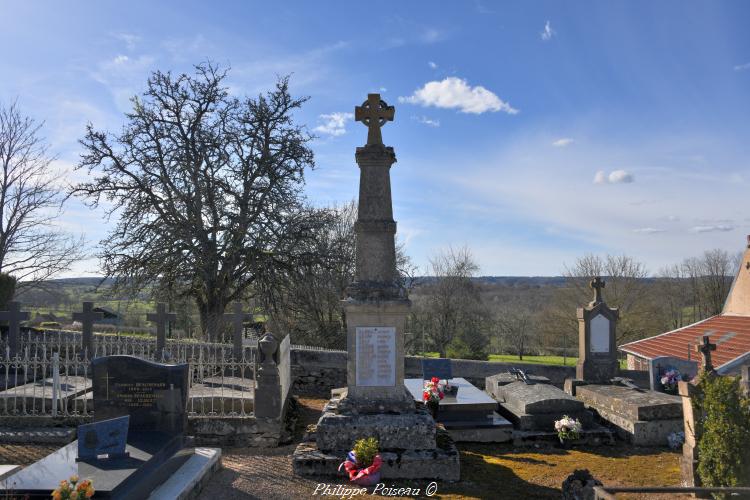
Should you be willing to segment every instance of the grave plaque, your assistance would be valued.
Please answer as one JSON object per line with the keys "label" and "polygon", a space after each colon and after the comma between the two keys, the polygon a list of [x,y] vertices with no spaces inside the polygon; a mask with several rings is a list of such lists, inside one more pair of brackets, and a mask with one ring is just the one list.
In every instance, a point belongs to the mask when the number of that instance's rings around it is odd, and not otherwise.
{"label": "grave plaque", "polygon": [[396,340],[396,329],[392,327],[356,327],[356,353],[357,357],[356,376],[356,382],[358,386],[395,386],[396,370],[395,362]]}
{"label": "grave plaque", "polygon": [[609,320],[599,313],[591,321],[591,353],[608,353],[610,350],[610,325]]}
{"label": "grave plaque", "polygon": [[95,420],[103,420],[130,414],[130,431],[144,430],[164,432],[170,434],[183,434],[187,421],[186,407],[188,395],[188,364],[168,365],[156,363],[129,356],[110,356],[93,359],[92,363],[93,371],[93,391]]}
{"label": "grave plaque", "polygon": [[78,435],[78,460],[95,459],[106,454],[108,458],[122,458],[130,455],[125,451],[126,447],[129,422],[129,415],[117,418],[79,425],[77,433]]}

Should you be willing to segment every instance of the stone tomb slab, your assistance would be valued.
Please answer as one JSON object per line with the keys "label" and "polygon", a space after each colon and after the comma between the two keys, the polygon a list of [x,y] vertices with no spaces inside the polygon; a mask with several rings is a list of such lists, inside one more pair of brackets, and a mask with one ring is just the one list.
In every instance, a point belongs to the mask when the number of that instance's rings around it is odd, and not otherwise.
{"label": "stone tomb slab", "polygon": [[189,391],[187,409],[190,414],[197,414],[202,415],[216,413],[220,413],[229,414],[233,413],[240,414],[253,412],[254,408],[254,393],[252,389],[248,390],[244,389],[237,389],[238,385],[222,386],[200,384],[193,384]]}
{"label": "stone tomb slab", "polygon": [[[461,442],[503,442],[510,441],[513,426],[508,420],[496,413],[497,402],[463,378],[452,378],[449,383],[458,389],[455,395],[447,395],[440,402],[437,421],[445,426],[454,441]],[[415,401],[422,402],[423,385],[424,381],[420,379],[405,379],[405,384]]]}
{"label": "stone tomb slab", "polygon": [[[53,382],[51,377],[11,388],[0,392],[0,408],[7,408],[8,414],[14,411],[30,413],[41,411],[49,412],[52,408]],[[90,379],[78,376],[61,376],[59,399],[62,405],[68,406],[72,410],[73,400],[92,390],[92,383]]]}
{"label": "stone tomb slab", "polygon": [[[519,381],[519,379],[516,375],[506,372],[493,375],[485,378],[485,391],[497,399],[501,398],[500,394],[498,390],[501,387]],[[537,375],[528,375],[529,380],[534,384],[551,384],[550,379],[546,377]]]}
{"label": "stone tomb slab", "polygon": [[593,425],[593,415],[585,409],[584,404],[556,387],[548,384],[536,384],[530,385],[520,381],[498,387],[497,392],[500,414],[509,419],[521,431],[551,431],[554,427],[554,422],[564,415],[579,419],[585,430]]}
{"label": "stone tomb slab", "polygon": [[636,391],[625,387],[605,385],[588,385],[578,387],[576,396],[588,407],[596,411],[601,418],[611,424],[620,437],[638,446],[666,446],[669,433],[683,431],[682,408],[680,397],[653,391]]}
{"label": "stone tomb slab", "polygon": [[646,421],[655,420],[682,419],[682,407],[680,397],[654,391],[636,391],[627,387],[610,385],[587,385],[577,388],[577,396],[583,403],[596,409],[600,409],[619,414],[629,419]]}

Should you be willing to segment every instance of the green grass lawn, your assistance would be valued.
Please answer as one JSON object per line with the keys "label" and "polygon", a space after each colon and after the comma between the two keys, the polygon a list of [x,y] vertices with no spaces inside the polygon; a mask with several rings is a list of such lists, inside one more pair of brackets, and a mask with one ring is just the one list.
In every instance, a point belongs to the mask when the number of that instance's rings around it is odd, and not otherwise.
{"label": "green grass lawn", "polygon": [[[488,359],[489,361],[511,363],[522,363],[567,366],[575,366],[578,357],[571,357],[563,358],[563,356],[549,355],[524,355],[523,360],[519,360],[519,356],[512,354],[491,354]],[[423,356],[434,358],[440,357],[438,352],[425,352]],[[620,368],[625,369],[628,367],[625,359],[620,359]],[[417,356],[422,355],[418,353]]]}

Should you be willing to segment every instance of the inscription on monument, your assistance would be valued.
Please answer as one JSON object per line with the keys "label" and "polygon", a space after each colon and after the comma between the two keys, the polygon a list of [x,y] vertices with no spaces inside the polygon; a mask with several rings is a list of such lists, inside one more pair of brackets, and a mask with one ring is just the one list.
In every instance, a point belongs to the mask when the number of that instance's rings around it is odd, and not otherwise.
{"label": "inscription on monument", "polygon": [[356,327],[356,354],[357,358],[356,371],[356,382],[358,386],[395,386],[396,369],[395,362],[396,340],[396,327]]}
{"label": "inscription on monument", "polygon": [[610,327],[609,320],[600,314],[592,319],[590,323],[591,334],[590,339],[590,349],[592,353],[609,353],[610,349]]}

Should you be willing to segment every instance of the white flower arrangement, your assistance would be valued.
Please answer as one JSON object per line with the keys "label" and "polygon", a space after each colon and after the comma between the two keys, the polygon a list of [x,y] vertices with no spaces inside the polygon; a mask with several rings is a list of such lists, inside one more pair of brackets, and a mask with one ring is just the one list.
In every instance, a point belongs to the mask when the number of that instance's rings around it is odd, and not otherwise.
{"label": "white flower arrangement", "polygon": [[555,429],[558,433],[558,437],[562,443],[566,440],[574,440],[580,438],[580,433],[582,429],[582,425],[578,419],[574,419],[566,415],[565,415],[559,420],[555,421]]}
{"label": "white flower arrangement", "polygon": [[664,373],[660,380],[661,383],[665,391],[670,392],[675,392],[677,389],[678,382],[682,380],[682,377],[678,370],[672,369]]}

